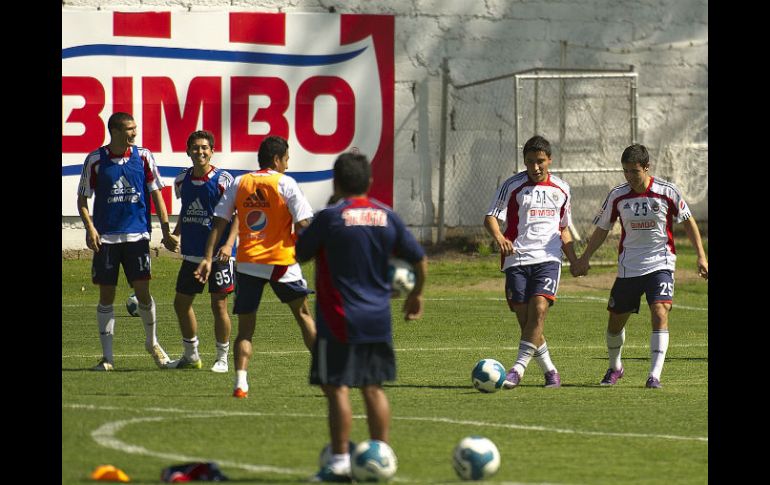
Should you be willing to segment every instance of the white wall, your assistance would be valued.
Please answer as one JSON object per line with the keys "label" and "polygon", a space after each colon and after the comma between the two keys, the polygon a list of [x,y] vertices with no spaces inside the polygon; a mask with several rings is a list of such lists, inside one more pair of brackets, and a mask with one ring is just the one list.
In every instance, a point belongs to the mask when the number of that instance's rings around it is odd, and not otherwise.
{"label": "white wall", "polygon": [[[332,8],[338,13],[383,13],[395,15],[395,180],[394,207],[421,238],[430,239],[430,227],[437,219],[441,74],[441,60],[448,56],[452,83],[459,84],[536,67],[560,67],[561,63],[561,41],[567,41],[565,68],[627,69],[631,64],[639,74],[639,139],[655,155],[683,144],[700,143],[701,153],[708,147],[708,0],[314,0],[191,0],[187,1],[139,0],[64,0],[62,9],[227,9],[294,12],[325,12]],[[83,247],[82,224],[72,230],[72,217],[63,222],[62,247]],[[686,189],[694,168],[675,163],[663,175]],[[699,193],[689,198],[697,220],[708,221],[708,205],[700,183]],[[708,173],[704,166],[698,173]]]}

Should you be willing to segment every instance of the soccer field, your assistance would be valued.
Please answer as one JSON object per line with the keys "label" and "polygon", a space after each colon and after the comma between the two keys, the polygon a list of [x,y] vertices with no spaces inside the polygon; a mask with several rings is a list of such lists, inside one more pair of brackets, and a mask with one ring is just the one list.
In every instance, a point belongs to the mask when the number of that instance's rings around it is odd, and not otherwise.
{"label": "soccer field", "polygon": [[[483,435],[496,443],[501,455],[501,470],[486,483],[556,484],[701,483],[708,482],[708,282],[687,277],[684,270],[694,268],[692,253],[677,242],[683,255],[678,262],[675,306],[670,316],[670,344],[659,390],[643,388],[649,366],[649,312],[646,306],[629,320],[623,354],[626,375],[614,388],[597,385],[608,366],[605,342],[606,302],[614,268],[598,268],[578,286],[565,268],[558,300],[547,317],[545,331],[552,358],[562,377],[561,389],[544,389],[539,365],[533,360],[518,388],[485,395],[472,388],[469,372],[480,358],[491,357],[510,367],[516,358],[519,328],[502,297],[503,277],[498,271],[499,255],[431,259],[424,319],[411,323],[394,317],[394,343],[397,350],[398,380],[385,386],[392,408],[391,444],[399,460],[395,481],[402,483],[459,483],[451,465],[451,450],[465,435]],[[62,260],[62,483],[87,483],[89,474],[99,464],[112,464],[124,470],[135,483],[158,483],[163,467],[190,461],[216,461],[229,478],[240,483],[302,483],[317,470],[318,453],[328,441],[325,400],[319,388],[308,385],[309,355],[289,311],[268,289],[257,317],[253,356],[249,370],[249,399],[232,399],[233,372],[232,351],[228,375],[209,372],[215,353],[212,320],[207,293],[195,299],[204,368],[200,370],[159,370],[145,351],[141,319],[129,317],[123,304],[130,291],[121,272],[115,308],[115,373],[89,372],[101,355],[95,316],[98,289],[90,283],[90,260]],[[153,258],[151,291],[158,305],[159,341],[173,359],[182,354],[181,338],[172,304],[179,259]],[[354,419],[351,440],[358,442],[368,437],[361,394],[352,392]],[[393,300],[395,316],[404,300]],[[233,341],[238,317],[233,317]],[[312,276],[312,264],[303,267]]]}

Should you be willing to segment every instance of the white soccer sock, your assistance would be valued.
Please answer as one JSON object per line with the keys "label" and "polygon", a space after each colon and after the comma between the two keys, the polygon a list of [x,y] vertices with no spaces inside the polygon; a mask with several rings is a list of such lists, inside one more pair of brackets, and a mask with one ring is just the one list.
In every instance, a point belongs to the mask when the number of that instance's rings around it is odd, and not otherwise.
{"label": "white soccer sock", "polygon": [[247,370],[236,370],[236,374],[235,387],[247,392],[249,388],[247,380]]}
{"label": "white soccer sock", "polygon": [[619,334],[613,334],[608,331],[606,333],[606,340],[607,344],[610,368],[614,370],[619,370],[622,368],[621,357],[622,347],[625,340],[625,328],[623,328]]}
{"label": "white soccer sock", "polygon": [[223,358],[226,359],[229,352],[230,343],[228,342],[223,343],[217,342],[216,343],[216,360],[219,360]]}
{"label": "white soccer sock", "polygon": [[190,360],[195,361],[200,360],[198,349],[199,341],[197,336],[195,336],[191,339],[183,338],[184,353],[184,357]]}
{"label": "white soccer sock", "polygon": [[520,377],[523,377],[526,368],[533,356],[537,348],[534,344],[523,340],[521,340],[519,344],[519,350],[517,358],[515,363],[513,367],[516,370]]}
{"label": "white soccer sock", "polygon": [[650,372],[649,374],[657,379],[660,379],[669,342],[669,330],[653,330],[650,339],[650,347],[651,357]]}
{"label": "white soccer sock", "polygon": [[335,469],[339,470],[340,469],[349,469],[351,465],[350,460],[350,453],[344,453],[342,454],[332,454],[331,458],[328,464]]}
{"label": "white soccer sock", "polygon": [[115,324],[113,305],[105,305],[97,304],[97,320],[101,344],[103,351],[103,356],[109,363],[114,363],[113,348],[114,322]]}
{"label": "white soccer sock", "polygon": [[145,346],[150,348],[158,343],[156,333],[156,306],[153,298],[151,296],[151,302],[149,306],[144,305],[141,303],[138,304],[138,312],[143,322],[146,335],[146,341]]}
{"label": "white soccer sock", "polygon": [[540,367],[544,374],[551,371],[556,370],[556,366],[552,363],[547,345],[547,342],[544,341],[542,345],[538,348],[536,350],[533,356]]}

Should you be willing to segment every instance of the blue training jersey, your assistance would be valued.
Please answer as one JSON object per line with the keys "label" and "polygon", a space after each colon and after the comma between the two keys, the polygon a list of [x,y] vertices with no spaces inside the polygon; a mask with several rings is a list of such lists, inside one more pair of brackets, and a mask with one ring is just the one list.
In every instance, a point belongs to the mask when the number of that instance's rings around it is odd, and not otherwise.
{"label": "blue training jersey", "polygon": [[[184,256],[203,257],[205,250],[205,244],[212,227],[214,210],[225,189],[232,184],[233,178],[228,172],[212,167],[210,171],[202,177],[194,177],[192,166],[182,171],[175,181],[177,197],[181,197],[182,204],[179,214],[181,229],[181,254]],[[232,221],[226,227],[218,243],[215,247],[215,253],[227,241]],[[233,244],[232,256],[235,256],[236,244]]]}
{"label": "blue training jersey", "polygon": [[104,147],[99,148],[100,160],[100,168],[96,176],[93,221],[96,230],[102,235],[126,233],[136,233],[151,232],[150,206],[149,195],[146,186],[145,164],[135,145],[131,147],[131,154],[126,163],[119,164],[113,163]]}
{"label": "blue training jersey", "polygon": [[391,307],[391,289],[388,277],[388,260],[392,255],[413,263],[420,261],[425,255],[424,251],[398,215],[388,206],[376,200],[365,197],[357,197],[342,200],[318,213],[310,225],[300,233],[296,246],[297,259],[301,262],[316,257],[316,319],[318,335],[327,338],[332,337],[343,343],[392,342]]}

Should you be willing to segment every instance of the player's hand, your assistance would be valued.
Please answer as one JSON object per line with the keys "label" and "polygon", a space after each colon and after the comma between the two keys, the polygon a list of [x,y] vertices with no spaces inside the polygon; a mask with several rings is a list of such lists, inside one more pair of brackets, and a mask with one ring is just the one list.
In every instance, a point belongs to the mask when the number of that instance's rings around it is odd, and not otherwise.
{"label": "player's hand", "polygon": [[575,263],[570,265],[570,272],[573,277],[578,277],[587,275],[588,271],[590,267],[589,263],[582,258],[578,258],[578,259]]}
{"label": "player's hand", "polygon": [[700,276],[706,280],[708,280],[708,264],[707,260],[703,259],[699,259],[698,262],[698,272],[699,276]]}
{"label": "player's hand", "polygon": [[87,229],[86,234],[86,243],[88,248],[95,252],[99,252],[101,247],[100,236],[97,230],[95,228],[91,230]]}
{"label": "player's hand", "polygon": [[228,262],[230,258],[232,253],[232,246],[226,245],[222,245],[224,246],[220,247],[214,259],[218,260],[218,261],[223,263]]}
{"label": "player's hand", "polygon": [[204,258],[199,264],[197,268],[193,273],[194,277],[201,283],[205,284],[208,280],[209,275],[211,270],[211,260]]}
{"label": "player's hand", "polygon": [[409,293],[406,298],[403,306],[404,318],[405,321],[416,320],[422,317],[423,311],[423,299],[422,295],[414,295],[413,293]]}
{"label": "player's hand", "polygon": [[179,238],[173,234],[169,234],[164,236],[161,242],[164,246],[168,250],[175,253],[179,245]]}
{"label": "player's hand", "polygon": [[496,240],[500,251],[503,256],[508,256],[514,254],[514,249],[512,241],[504,237],[500,237],[502,238]]}

